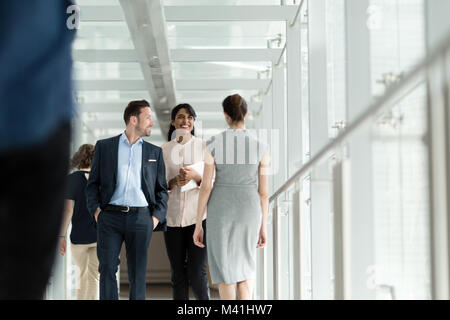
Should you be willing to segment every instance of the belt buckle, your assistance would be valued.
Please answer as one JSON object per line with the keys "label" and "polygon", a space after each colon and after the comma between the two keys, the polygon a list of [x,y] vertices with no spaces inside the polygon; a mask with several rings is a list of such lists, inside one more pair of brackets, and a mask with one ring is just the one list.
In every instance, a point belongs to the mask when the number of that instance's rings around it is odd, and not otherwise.
{"label": "belt buckle", "polygon": [[128,213],[130,211],[130,207],[129,206],[125,206],[126,209],[125,210],[121,210],[121,212],[126,213]]}

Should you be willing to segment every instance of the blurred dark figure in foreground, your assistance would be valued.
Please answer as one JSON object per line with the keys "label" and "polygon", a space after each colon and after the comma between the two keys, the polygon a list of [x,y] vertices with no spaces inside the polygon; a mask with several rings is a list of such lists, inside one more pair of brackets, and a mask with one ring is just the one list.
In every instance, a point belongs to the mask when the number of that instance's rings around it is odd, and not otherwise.
{"label": "blurred dark figure in foreground", "polygon": [[0,178],[0,250],[0,299],[43,299],[55,257],[58,235],[61,223],[66,177],[68,171],[72,109],[73,105],[71,80],[72,76],[71,46],[75,31],[67,27],[67,9],[73,3],[63,0],[16,0],[12,1],[0,1]]}

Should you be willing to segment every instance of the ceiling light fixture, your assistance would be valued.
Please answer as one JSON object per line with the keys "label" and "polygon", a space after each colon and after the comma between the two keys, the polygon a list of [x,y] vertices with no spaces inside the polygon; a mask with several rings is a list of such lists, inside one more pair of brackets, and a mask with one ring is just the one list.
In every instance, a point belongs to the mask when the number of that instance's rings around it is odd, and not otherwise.
{"label": "ceiling light fixture", "polygon": [[149,60],[149,66],[152,68],[159,68],[160,66],[160,61],[158,56],[152,56]]}

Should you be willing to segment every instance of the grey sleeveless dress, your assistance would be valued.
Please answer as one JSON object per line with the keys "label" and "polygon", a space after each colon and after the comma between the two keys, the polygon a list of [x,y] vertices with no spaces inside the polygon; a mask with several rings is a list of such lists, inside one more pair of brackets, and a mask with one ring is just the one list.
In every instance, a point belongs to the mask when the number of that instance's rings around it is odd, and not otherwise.
{"label": "grey sleeveless dress", "polygon": [[228,284],[256,278],[256,248],[261,224],[262,212],[258,190],[258,171],[259,163],[267,150],[267,145],[258,141],[255,130],[237,130],[229,129],[207,141],[208,148],[215,160],[216,173],[212,191],[207,206],[208,215],[206,221],[206,244],[211,281],[215,284],[223,282]]}

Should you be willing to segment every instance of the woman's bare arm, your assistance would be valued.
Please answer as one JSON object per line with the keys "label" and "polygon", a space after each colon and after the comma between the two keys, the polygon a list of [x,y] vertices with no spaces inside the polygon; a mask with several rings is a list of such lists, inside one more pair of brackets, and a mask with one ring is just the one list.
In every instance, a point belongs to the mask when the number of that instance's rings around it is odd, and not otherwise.
{"label": "woman's bare arm", "polygon": [[75,200],[66,199],[64,203],[63,219],[62,220],[59,237],[59,251],[62,256],[66,253],[66,243],[65,236],[67,232],[68,227],[73,215],[74,201]]}
{"label": "woman's bare arm", "polygon": [[262,218],[261,222],[260,233],[257,248],[261,248],[265,245],[266,241],[266,235],[265,235],[269,205],[269,196],[268,177],[270,165],[270,157],[268,150],[260,162],[258,170],[258,175],[259,181],[258,190],[262,211]]}
{"label": "woman's bare arm", "polygon": [[210,153],[206,149],[205,154],[205,163],[202,182],[200,188],[198,203],[197,215],[196,226],[194,233],[194,243],[200,247],[204,247],[203,235],[202,224],[203,217],[211,192],[215,165],[214,163],[214,159]]}
{"label": "woman's bare arm", "polygon": [[75,203],[74,200],[66,199],[64,203],[64,209],[63,218],[60,231],[60,236],[65,236],[67,232],[68,227],[73,215],[74,203]]}

